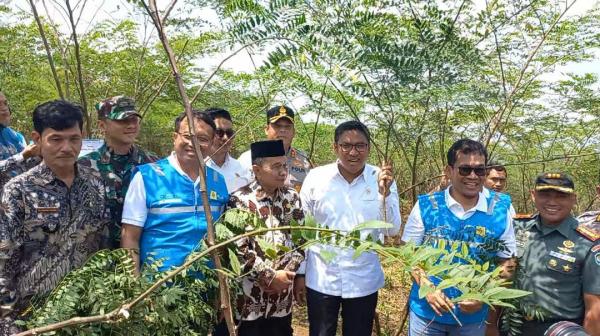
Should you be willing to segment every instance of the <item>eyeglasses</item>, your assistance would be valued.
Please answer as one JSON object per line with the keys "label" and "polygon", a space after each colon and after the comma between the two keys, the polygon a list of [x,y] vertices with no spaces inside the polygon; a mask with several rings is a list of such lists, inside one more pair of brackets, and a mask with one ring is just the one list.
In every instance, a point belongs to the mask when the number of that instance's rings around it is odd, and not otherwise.
{"label": "eyeglasses", "polygon": [[[207,144],[212,140],[208,138],[203,136],[196,136],[196,140],[197,140],[199,144]],[[187,142],[192,142],[192,135],[188,134],[176,133],[178,134]]]}
{"label": "eyeglasses", "polygon": [[218,137],[223,138],[226,134],[227,136],[227,137],[231,138],[235,135],[235,131],[232,129],[226,129],[216,128],[215,133]]}
{"label": "eyeglasses", "polygon": [[368,147],[368,143],[357,143],[355,144],[343,143],[336,144],[341,148],[342,152],[348,153],[352,151],[353,147],[357,152],[362,153],[366,151]]}
{"label": "eyeglasses", "polygon": [[459,175],[464,176],[468,176],[473,172],[475,172],[475,175],[480,176],[485,176],[486,174],[486,168],[483,166],[474,167],[468,166],[459,166],[458,169]]}

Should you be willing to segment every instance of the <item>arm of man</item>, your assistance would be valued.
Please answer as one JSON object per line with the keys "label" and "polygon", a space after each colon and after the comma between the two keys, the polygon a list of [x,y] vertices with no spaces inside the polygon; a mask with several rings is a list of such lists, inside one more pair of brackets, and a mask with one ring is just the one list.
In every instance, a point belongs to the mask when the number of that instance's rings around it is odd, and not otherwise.
{"label": "arm of man", "polygon": [[600,295],[584,293],[585,312],[584,323],[584,327],[587,333],[593,336],[600,336]]}
{"label": "arm of man", "polygon": [[148,211],[146,203],[146,196],[144,182],[141,174],[138,172],[134,174],[125,197],[122,218],[121,243],[121,248],[126,248],[131,250],[131,255],[137,269],[138,273],[141,269],[139,252],[140,246],[140,239],[142,234]]}
{"label": "arm of man", "polygon": [[[13,180],[5,186],[1,204],[3,211],[0,211],[0,243],[0,303],[0,317],[7,317],[10,319],[14,316],[14,307],[19,299],[16,292],[18,268],[20,264],[21,255],[18,250],[22,244],[22,231],[24,219],[24,205],[22,201],[21,189]],[[7,325],[3,322],[6,327],[11,328],[12,320],[9,320]]]}

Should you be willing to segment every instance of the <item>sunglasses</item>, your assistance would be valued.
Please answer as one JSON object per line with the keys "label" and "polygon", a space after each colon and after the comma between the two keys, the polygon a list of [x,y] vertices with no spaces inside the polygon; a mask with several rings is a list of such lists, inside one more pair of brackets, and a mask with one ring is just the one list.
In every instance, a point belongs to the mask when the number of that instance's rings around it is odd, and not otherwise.
{"label": "sunglasses", "polygon": [[458,169],[459,175],[464,176],[468,176],[473,172],[475,172],[475,175],[480,176],[485,176],[486,174],[486,168],[484,167],[459,166]]}
{"label": "sunglasses", "polygon": [[215,134],[219,137],[223,138],[225,134],[226,135],[230,138],[231,138],[235,135],[235,131],[232,129],[224,129],[218,128],[215,130]]}

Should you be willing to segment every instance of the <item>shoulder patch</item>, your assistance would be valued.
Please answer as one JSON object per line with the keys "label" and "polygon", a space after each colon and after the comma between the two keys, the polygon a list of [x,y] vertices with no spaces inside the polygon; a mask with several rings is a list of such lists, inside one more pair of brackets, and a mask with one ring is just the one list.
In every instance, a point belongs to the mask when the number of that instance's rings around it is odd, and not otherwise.
{"label": "shoulder patch", "polygon": [[519,214],[515,214],[513,217],[513,219],[518,220],[527,220],[532,219],[536,216],[533,214],[525,214],[521,213]]}
{"label": "shoulder patch", "polygon": [[593,248],[592,246],[591,252],[594,253],[600,251],[600,244],[597,245],[596,244]]}
{"label": "shoulder patch", "polygon": [[594,227],[587,226],[586,224],[580,224],[576,229],[577,232],[586,238],[594,242],[600,239],[600,233],[598,229]]}

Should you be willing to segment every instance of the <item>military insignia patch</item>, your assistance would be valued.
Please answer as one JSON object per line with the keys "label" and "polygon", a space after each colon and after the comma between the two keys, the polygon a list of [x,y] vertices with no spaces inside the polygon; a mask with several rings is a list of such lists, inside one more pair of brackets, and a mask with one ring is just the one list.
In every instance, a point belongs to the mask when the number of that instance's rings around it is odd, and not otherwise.
{"label": "military insignia patch", "polygon": [[571,256],[565,255],[554,251],[550,251],[550,256],[572,263],[576,261],[576,258]]}
{"label": "military insignia patch", "polygon": [[595,246],[591,249],[592,254],[593,253],[600,251],[600,244]]}
{"label": "military insignia patch", "polygon": [[563,243],[564,247],[571,249],[572,248],[575,246],[574,242],[573,242],[569,240],[565,240]]}
{"label": "military insignia patch", "polygon": [[595,256],[595,260],[596,264],[600,266],[600,253],[596,253]]}
{"label": "military insignia patch", "polygon": [[598,232],[593,228],[588,227],[583,224],[580,224],[576,229],[576,231],[588,239],[592,241],[596,241],[596,240],[600,239],[600,233]]}
{"label": "military insignia patch", "polygon": [[571,271],[571,267],[568,265],[563,265],[563,269],[565,272],[569,272]]}
{"label": "military insignia patch", "polygon": [[552,267],[556,267],[557,265],[557,261],[555,259],[551,259],[548,264]]}

